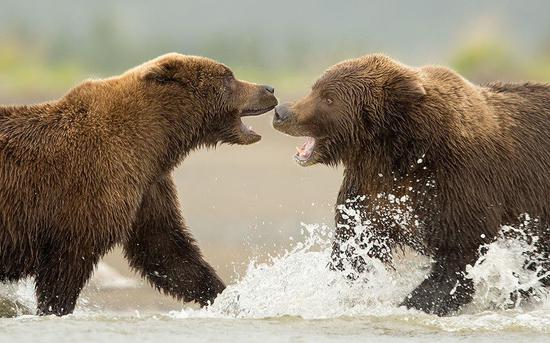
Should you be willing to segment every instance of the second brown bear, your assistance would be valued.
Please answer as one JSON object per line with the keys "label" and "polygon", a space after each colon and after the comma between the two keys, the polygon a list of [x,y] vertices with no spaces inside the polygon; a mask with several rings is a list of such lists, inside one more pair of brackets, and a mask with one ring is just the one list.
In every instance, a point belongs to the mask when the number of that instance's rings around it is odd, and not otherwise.
{"label": "second brown bear", "polygon": [[346,61],[331,67],[314,85],[310,94],[294,103],[277,106],[273,126],[289,135],[309,137],[294,158],[303,166],[319,163],[344,166],[344,178],[337,200],[336,223],[336,237],[333,248],[333,267],[361,272],[365,267],[363,256],[371,256],[391,264],[392,249],[400,245],[407,245],[435,259],[430,275],[402,302],[408,307],[446,316],[472,300],[473,282],[466,274],[466,265],[475,263],[480,255],[479,247],[494,240],[502,225],[509,224],[524,228],[529,242],[535,244],[537,251],[526,257],[526,267],[537,271],[542,283],[550,285],[550,176],[550,85],[533,83],[474,85],[450,69],[442,67],[411,68],[382,55],[370,55]]}

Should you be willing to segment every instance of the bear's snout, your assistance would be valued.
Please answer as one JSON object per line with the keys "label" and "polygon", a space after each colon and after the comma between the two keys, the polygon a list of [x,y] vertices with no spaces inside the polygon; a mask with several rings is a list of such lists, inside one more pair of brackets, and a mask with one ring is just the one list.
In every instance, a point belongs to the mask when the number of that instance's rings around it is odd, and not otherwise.
{"label": "bear's snout", "polygon": [[275,107],[274,116],[274,123],[277,122],[281,122],[285,121],[289,118],[291,114],[291,110],[289,108],[288,104],[282,104]]}
{"label": "bear's snout", "polygon": [[291,104],[282,104],[275,107],[273,120],[272,124],[275,129],[289,135],[294,136],[302,136],[300,125],[298,125],[297,120],[298,119],[297,115],[292,108]]}
{"label": "bear's snout", "polygon": [[274,94],[275,90],[274,87],[267,85],[263,85],[263,88],[268,92],[272,94]]}

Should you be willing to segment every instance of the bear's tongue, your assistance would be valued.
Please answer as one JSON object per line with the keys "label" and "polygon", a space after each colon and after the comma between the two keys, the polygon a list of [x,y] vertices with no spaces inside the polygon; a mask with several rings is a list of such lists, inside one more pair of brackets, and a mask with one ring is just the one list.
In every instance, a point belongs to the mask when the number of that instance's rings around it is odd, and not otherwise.
{"label": "bear's tongue", "polygon": [[306,142],[300,147],[296,147],[297,152],[295,156],[298,160],[302,161],[306,161],[310,158],[313,153],[315,145],[315,138],[311,137],[306,137]]}

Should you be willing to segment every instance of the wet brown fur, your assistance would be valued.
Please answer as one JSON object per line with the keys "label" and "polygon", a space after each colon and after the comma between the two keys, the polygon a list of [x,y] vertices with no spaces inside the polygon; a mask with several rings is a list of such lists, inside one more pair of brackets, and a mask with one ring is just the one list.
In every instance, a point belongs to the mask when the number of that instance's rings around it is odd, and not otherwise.
{"label": "wet brown fur", "polygon": [[191,150],[220,143],[249,144],[259,140],[259,136],[240,130],[240,116],[252,112],[266,111],[276,105],[276,98],[262,86],[236,80],[229,68],[206,58],[169,54],[110,79],[88,81],[76,87],[59,100],[37,105],[0,107],[0,281],[16,281],[29,276],[35,276],[38,313],[62,315],[72,312],[80,291],[91,275],[98,260],[115,245],[121,244],[132,267],[159,289],[183,301],[196,301],[204,306],[226,287],[201,255],[180,214],[175,187],[170,173]]}
{"label": "wet brown fur", "polygon": [[[332,67],[315,83],[309,95],[291,104],[281,105],[276,108],[274,127],[286,133],[297,136],[314,136],[317,140],[315,151],[306,165],[320,163],[344,166],[344,178],[336,205],[357,206],[364,210],[364,216],[376,220],[369,234],[386,240],[390,246],[406,244],[432,256],[435,261],[430,276],[405,299],[404,305],[440,315],[450,314],[472,300],[473,282],[464,276],[465,266],[477,261],[480,246],[494,240],[502,224],[518,224],[520,216],[526,213],[537,220],[533,235],[539,236],[538,246],[546,260],[547,269],[550,241],[550,84],[524,83],[496,83],[480,86],[471,83],[449,68],[432,66],[411,68],[382,55],[369,55],[357,59],[345,61]],[[385,197],[377,197],[379,193],[410,197],[408,203],[421,220],[421,226],[405,229],[381,219],[380,210],[389,205]],[[353,259],[353,252],[343,251],[342,244],[356,236],[339,209],[336,215],[337,230],[333,254],[334,266],[338,268],[344,260]],[[371,249],[370,255],[391,262],[391,251]],[[345,202],[365,195],[358,203]],[[361,270],[356,256],[353,265]]]}

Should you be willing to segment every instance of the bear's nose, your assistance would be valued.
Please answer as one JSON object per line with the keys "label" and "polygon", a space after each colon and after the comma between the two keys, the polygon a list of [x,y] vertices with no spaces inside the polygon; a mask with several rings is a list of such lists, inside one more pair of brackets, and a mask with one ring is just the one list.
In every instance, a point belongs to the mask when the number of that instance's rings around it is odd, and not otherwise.
{"label": "bear's nose", "polygon": [[275,89],[272,87],[268,85],[263,85],[264,89],[269,92],[269,93],[274,94]]}
{"label": "bear's nose", "polygon": [[277,121],[285,121],[289,116],[290,112],[287,106],[283,105],[278,105],[280,106],[276,106],[274,112],[274,120]]}

